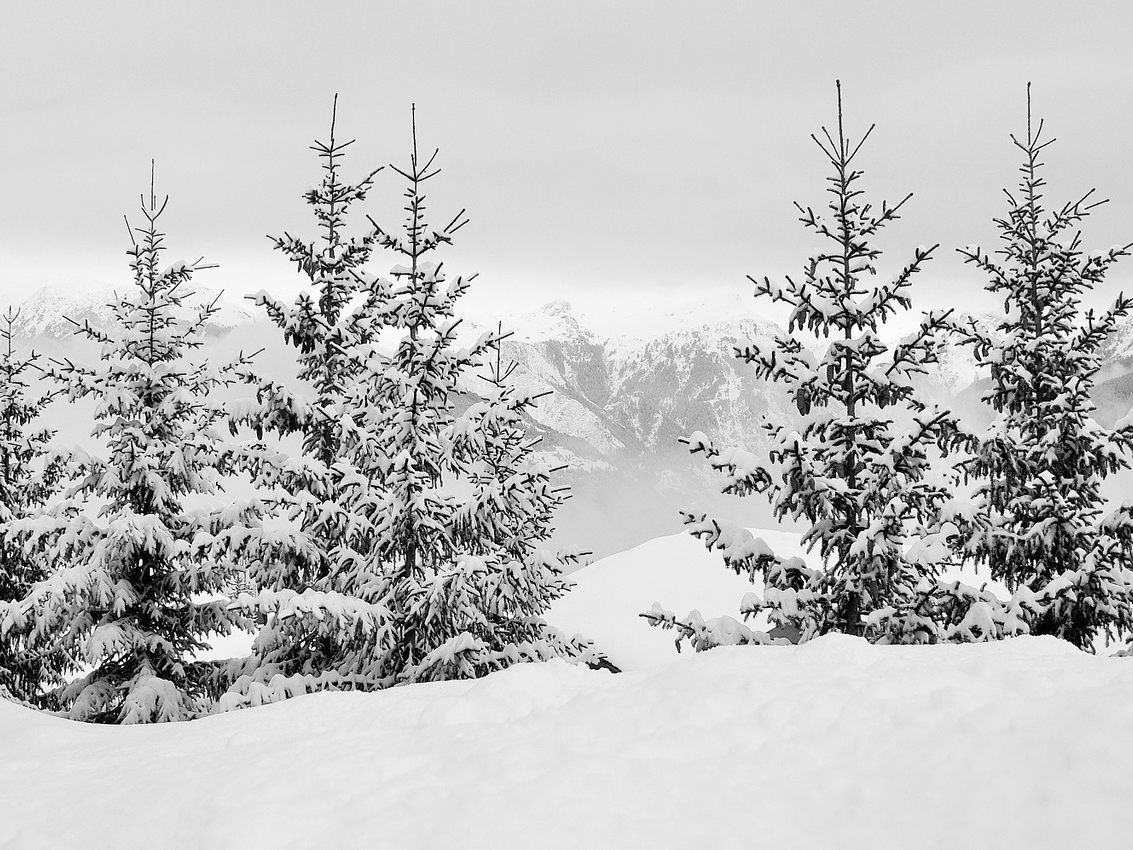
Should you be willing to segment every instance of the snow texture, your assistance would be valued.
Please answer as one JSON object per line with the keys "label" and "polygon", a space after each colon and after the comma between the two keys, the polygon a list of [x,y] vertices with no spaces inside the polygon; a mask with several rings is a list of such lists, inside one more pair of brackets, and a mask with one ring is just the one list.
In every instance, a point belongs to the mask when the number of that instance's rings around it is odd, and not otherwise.
{"label": "snow texture", "polygon": [[953,646],[870,646],[862,639],[831,634],[799,647],[724,648],[682,658],[661,667],[617,676],[556,662],[520,665],[479,680],[422,684],[376,693],[321,693],[266,707],[187,723],[125,729],[74,723],[1,702],[0,847],[197,847],[608,848],[730,846],[741,836],[752,847],[1015,848],[1116,847],[1127,833],[1126,788],[1116,779],[1133,769],[1127,707],[1133,703],[1133,666],[1125,659],[1091,657],[1054,638],[1020,638],[989,644]]}

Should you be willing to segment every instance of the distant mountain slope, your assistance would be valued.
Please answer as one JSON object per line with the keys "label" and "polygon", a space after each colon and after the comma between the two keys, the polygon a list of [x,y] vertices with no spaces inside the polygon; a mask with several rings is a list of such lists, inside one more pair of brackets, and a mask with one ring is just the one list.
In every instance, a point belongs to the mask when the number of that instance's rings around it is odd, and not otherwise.
{"label": "distant mountain slope", "polygon": [[[765,500],[720,497],[717,480],[700,458],[690,458],[677,440],[697,429],[721,441],[758,450],[764,443],[760,423],[764,413],[774,421],[791,422],[795,416],[783,387],[755,379],[754,369],[735,358],[735,347],[766,342],[782,329],[759,312],[760,303],[748,295],[736,293],[701,297],[679,303],[643,301],[591,312],[557,300],[534,312],[504,317],[503,324],[514,332],[504,345],[504,355],[520,364],[513,378],[524,391],[547,393],[531,415],[550,457],[568,467],[566,475],[576,497],[559,513],[560,541],[604,555],[680,529],[679,508],[699,508],[751,525],[766,525],[772,517]],[[38,291],[23,302],[16,335],[54,358],[93,356],[93,349],[76,339],[67,316],[101,326],[112,318],[106,303],[111,291],[75,292],[59,288]],[[258,307],[227,294],[210,328],[211,338],[203,353],[218,360],[264,348],[258,359],[260,371],[275,379],[294,379],[293,354]],[[940,362],[921,383],[927,397],[955,407],[972,427],[983,427],[991,416],[979,400],[984,388],[968,347],[945,343]],[[1095,396],[1099,420],[1108,425],[1127,413],[1133,398],[1133,323],[1124,323],[1107,351],[1108,360]],[[72,411],[60,421],[65,442],[82,441],[85,422]],[[496,327],[496,317],[472,317],[465,323],[470,337]],[[981,315],[976,321],[990,329],[995,319]],[[465,389],[476,390],[476,380],[469,380]]]}
{"label": "distant mountain slope", "polygon": [[782,391],[752,377],[752,370],[734,356],[735,347],[759,340],[768,340],[778,329],[774,324],[737,312],[727,316],[688,315],[683,323],[670,325],[644,313],[644,324],[627,315],[625,328],[618,336],[602,336],[586,326],[586,317],[564,302],[553,302],[538,312],[510,320],[517,334],[505,344],[505,355],[520,363],[519,378],[542,388],[554,389],[561,398],[544,400],[533,416],[551,431],[586,439],[603,455],[623,451],[638,455],[676,451],[678,438],[698,429],[710,431],[725,440],[745,441],[757,438],[757,419],[762,412],[786,416]]}
{"label": "distant mountain slope", "polygon": [[[76,322],[82,324],[88,321],[95,327],[104,327],[113,319],[110,304],[116,292],[112,287],[93,289],[73,289],[62,286],[51,286],[38,289],[16,306],[20,314],[14,328],[15,335],[24,339],[66,339],[73,336]],[[238,326],[255,320],[258,310],[249,302],[241,302],[206,288],[195,288],[193,303],[203,303],[216,299],[219,310],[211,319],[207,329],[214,334],[220,335]]]}

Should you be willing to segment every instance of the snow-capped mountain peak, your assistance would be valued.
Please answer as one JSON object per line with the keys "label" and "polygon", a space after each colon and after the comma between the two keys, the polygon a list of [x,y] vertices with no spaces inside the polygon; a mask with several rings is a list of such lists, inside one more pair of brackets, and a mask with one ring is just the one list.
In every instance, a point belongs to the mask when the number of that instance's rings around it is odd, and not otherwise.
{"label": "snow-capped mountain peak", "polygon": [[[114,319],[110,304],[115,298],[116,288],[108,286],[92,288],[58,286],[46,286],[35,291],[16,306],[18,317],[14,326],[15,336],[26,339],[39,338],[63,339],[71,336],[75,330],[74,322],[81,324],[88,321],[95,327],[105,327]],[[203,304],[216,299],[219,310],[208,323],[208,329],[218,335],[258,318],[252,305],[213,290],[201,287],[192,289],[194,294],[188,303]]]}

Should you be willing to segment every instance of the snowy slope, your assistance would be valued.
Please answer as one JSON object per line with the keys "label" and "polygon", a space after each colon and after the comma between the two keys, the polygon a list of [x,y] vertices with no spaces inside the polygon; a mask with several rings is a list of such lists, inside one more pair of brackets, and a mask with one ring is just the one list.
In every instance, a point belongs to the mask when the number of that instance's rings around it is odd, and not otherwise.
{"label": "snowy slope", "polygon": [[478,681],[420,685],[374,694],[319,694],[276,705],[184,724],[128,728],[79,725],[0,702],[0,847],[15,848],[461,848],[616,850],[689,847],[810,848],[1017,848],[1120,847],[1128,844],[1127,787],[1121,779],[1133,771],[1133,735],[1128,720],[1133,698],[1133,664],[1127,659],[1089,657],[1054,639],[1023,638],[992,645],[874,648],[857,639],[831,636],[801,647],[730,648],[688,657],[646,671],[616,675],[553,664],[520,666]]}
{"label": "snowy slope", "polygon": [[[547,618],[567,634],[580,633],[595,641],[616,666],[624,670],[636,670],[670,662],[677,658],[673,633],[650,626],[640,615],[658,602],[682,615],[695,608],[707,617],[725,614],[737,617],[742,596],[753,589],[749,581],[726,569],[718,554],[708,552],[700,542],[685,533],[654,539],[630,550],[608,556],[572,574],[575,589],[555,603]],[[796,534],[763,530],[755,532],[783,556],[803,556]]]}
{"label": "snowy slope", "polygon": [[[762,590],[726,568],[718,552],[710,552],[698,541],[685,533],[659,538],[600,560],[572,574],[576,587],[567,595],[554,603],[547,620],[569,634],[579,633],[594,640],[615,665],[624,670],[639,670],[668,663],[678,657],[672,632],[653,627],[639,616],[657,602],[681,616],[695,608],[706,618],[725,615],[740,619],[739,608],[745,592]],[[801,545],[798,534],[774,529],[749,529],[753,535],[764,540],[778,556],[810,558]],[[944,577],[978,587],[986,584],[990,590],[1006,598],[1010,595],[1002,585],[967,568],[946,573]],[[767,628],[766,622],[755,621],[752,627]],[[682,652],[691,653],[686,643]]]}

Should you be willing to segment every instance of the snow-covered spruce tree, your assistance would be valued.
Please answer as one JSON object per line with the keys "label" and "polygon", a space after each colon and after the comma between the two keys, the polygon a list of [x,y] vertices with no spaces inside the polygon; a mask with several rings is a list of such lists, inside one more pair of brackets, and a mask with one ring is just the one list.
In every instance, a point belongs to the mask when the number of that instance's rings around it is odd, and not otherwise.
{"label": "snow-covered spruce tree", "polygon": [[[25,639],[13,628],[17,606],[35,582],[45,578],[42,562],[24,551],[19,541],[8,534],[9,525],[15,520],[27,517],[43,507],[59,486],[64,462],[62,457],[48,448],[55,433],[50,429],[34,427],[53,397],[51,392],[31,394],[29,372],[39,373],[39,357],[34,351],[22,358],[13,348],[13,334],[19,311],[10,309],[0,319],[0,428],[0,693],[28,702],[39,700],[41,686],[54,684],[51,668],[46,659],[27,651]],[[12,612],[11,621],[7,621],[6,612]]]}
{"label": "snow-covered spruce tree", "polygon": [[[296,352],[299,369],[296,385],[261,380],[250,374],[245,377],[257,386],[257,398],[233,406],[232,428],[251,427],[257,438],[245,446],[244,467],[277,518],[267,532],[247,541],[247,550],[254,555],[245,580],[253,592],[239,596],[238,606],[261,623],[251,656],[231,666],[232,687],[220,706],[230,708],[279,700],[298,693],[329,688],[370,688],[375,684],[358,659],[370,656],[383,611],[355,595],[371,573],[371,565],[356,549],[356,522],[345,502],[341,481],[359,477],[342,457],[344,428],[349,421],[347,395],[358,379],[361,366],[355,353],[376,326],[372,314],[382,297],[378,282],[360,273],[372,252],[376,233],[349,234],[351,208],[364,201],[380,168],[351,184],[340,175],[346,148],[354,142],[336,139],[337,99],[336,95],[328,140],[311,146],[321,161],[322,181],[303,196],[317,218],[318,236],[310,242],[289,234],[273,238],[274,247],[292,262],[310,287],[289,304],[262,291],[254,297]],[[284,450],[285,440],[297,443],[300,450],[292,457]]]}
{"label": "snow-covered spruce tree", "polygon": [[[757,294],[792,307],[786,334],[779,335],[769,351],[753,345],[736,351],[763,378],[782,383],[803,420],[798,429],[767,420],[762,423],[771,444],[766,459],[739,448],[719,448],[700,432],[686,439],[692,453],[704,453],[714,468],[726,475],[725,494],[768,494],[778,517],[806,521],[803,543],[820,555],[824,568],[778,557],[762,539],[701,514],[685,513],[686,527],[710,549],[720,549],[729,568],[753,579],[762,570],[765,594],[748,593],[741,606],[745,617],[767,610],[775,635],[804,640],[833,630],[882,642],[924,642],[939,638],[933,615],[934,571],[924,558],[947,548],[921,544],[917,534],[935,527],[936,510],[949,493],[949,481],[930,468],[935,455],[949,447],[954,424],[949,413],[918,401],[911,380],[936,359],[935,338],[948,315],[927,315],[916,332],[890,349],[877,334],[896,311],[910,308],[910,282],[936,248],[916,248],[911,261],[887,284],[872,283],[880,251],[872,242],[879,230],[896,219],[909,196],[893,206],[874,207],[864,200],[855,158],[873,127],[855,144],[844,134],[840,83],[837,132],[811,136],[830,163],[828,216],[797,204],[802,224],[828,245],[807,262],[801,279],[787,278],[784,284],[752,278]],[[682,619],[656,605],[645,617],[656,626],[675,629],[698,650],[724,644],[771,642],[772,637],[727,617],[706,621],[696,611]],[[829,343],[816,355],[799,340],[806,332]]]}
{"label": "snow-covered spruce tree", "polygon": [[380,308],[381,323],[394,351],[387,353],[373,341],[365,347],[365,371],[346,405],[353,418],[354,433],[344,446],[345,472],[354,477],[341,481],[354,497],[347,510],[361,522],[357,550],[381,575],[355,591],[388,610],[389,630],[378,634],[367,662],[386,684],[477,676],[519,661],[591,656],[585,644],[563,640],[540,619],[548,604],[568,588],[561,571],[577,556],[553,554],[544,548],[552,513],[566,495],[550,483],[551,469],[535,458],[522,416],[536,400],[515,391],[498,363],[489,377],[490,390],[458,416],[458,382],[484,367],[503,336],[486,332],[467,347],[457,346],[456,304],[469,288],[470,278],[459,277],[449,283],[433,256],[466,222],[463,209],[442,230],[431,229],[426,220],[425,183],[437,175],[436,150],[425,160],[418,155],[414,110],[409,167],[392,167],[406,182],[405,226],[399,234],[375,226],[379,245],[400,257],[390,276],[379,288],[386,293]]}
{"label": "snow-covered spruce tree", "polygon": [[99,365],[87,368],[69,361],[54,362],[47,374],[63,386],[68,401],[92,398],[96,403],[92,436],[106,448],[104,456],[76,456],[72,481],[61,497],[38,515],[8,526],[28,552],[47,559],[54,572],[34,586],[21,604],[31,650],[62,654],[80,676],[59,690],[58,701],[70,718],[94,722],[139,723],[190,719],[208,711],[216,686],[217,664],[193,659],[213,634],[223,635],[244,624],[219,593],[234,568],[232,557],[239,542],[260,524],[258,505],[230,502],[212,509],[206,503],[220,496],[223,477],[234,469],[228,446],[223,442],[226,412],[212,401],[217,389],[232,382],[246,359],[221,368],[191,359],[217,303],[191,309],[189,284],[202,262],[162,265],[165,237],[158,225],[169,198],[159,203],[152,188],[142,201],[144,224],[130,231],[133,286],[110,305],[116,322],[106,331],[85,324],[76,331],[102,344]]}
{"label": "snow-covered spruce tree", "polygon": [[479,583],[481,622],[474,622],[474,633],[498,659],[489,659],[489,667],[526,659],[561,657],[608,666],[589,642],[574,636],[567,642],[541,618],[553,601],[569,591],[571,582],[564,577],[567,570],[578,564],[583,553],[548,549],[555,511],[570,497],[569,488],[552,481],[562,466],[552,466],[536,453],[542,438],[530,434],[528,419],[539,398],[551,392],[534,395],[519,392],[510,379],[518,364],[502,360],[503,329],[499,326],[484,378],[486,386],[481,400],[470,406],[454,425],[454,448],[472,492],[454,511],[452,526],[457,548],[483,563],[484,571]]}
{"label": "snow-covered spruce tree", "polygon": [[1107,475],[1128,467],[1133,425],[1109,431],[1095,421],[1090,397],[1101,362],[1101,348],[1116,326],[1133,308],[1133,299],[1120,295],[1106,311],[1087,310],[1080,319],[1082,298],[1102,282],[1109,268],[1128,253],[1131,245],[1088,254],[1082,248],[1081,222],[1103,201],[1093,200],[1093,189],[1078,200],[1049,211],[1043,205],[1042,151],[1054,141],[1042,139],[1043,122],[1033,125],[1028,84],[1026,138],[1010,137],[1023,156],[1019,188],[1008,196],[1008,214],[995,220],[1002,244],[994,257],[975,246],[959,249],[963,257],[989,275],[988,290],[1003,299],[1005,312],[993,340],[972,324],[960,330],[965,342],[973,346],[978,363],[990,371],[992,386],[983,399],[999,414],[963,468],[978,484],[973,514],[969,519],[964,550],[1016,593],[1015,606],[1030,633],[1057,635],[1088,651],[1099,634],[1128,633],[1133,625],[1133,519],[1128,505],[1106,516],[1100,486]]}

